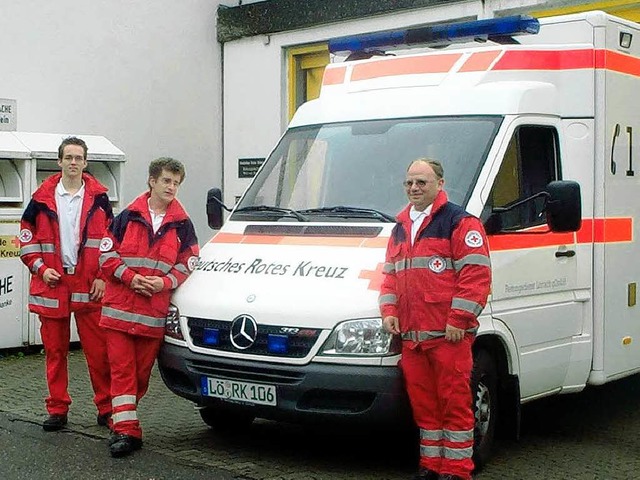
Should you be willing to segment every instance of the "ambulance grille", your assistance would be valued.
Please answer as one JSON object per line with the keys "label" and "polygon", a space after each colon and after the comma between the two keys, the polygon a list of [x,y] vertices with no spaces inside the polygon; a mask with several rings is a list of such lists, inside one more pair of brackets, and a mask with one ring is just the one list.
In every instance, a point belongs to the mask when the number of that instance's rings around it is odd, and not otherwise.
{"label": "ambulance grille", "polygon": [[[188,317],[187,322],[191,339],[196,346],[213,350],[246,354],[285,358],[303,358],[307,356],[317,341],[322,329],[316,329],[262,325],[258,324],[257,338],[252,346],[243,350],[238,349],[231,343],[230,336],[231,322],[193,317]],[[288,347],[286,353],[278,353],[270,352],[267,348],[268,335],[286,336]],[[205,342],[205,329],[217,330],[217,344],[213,345]]]}

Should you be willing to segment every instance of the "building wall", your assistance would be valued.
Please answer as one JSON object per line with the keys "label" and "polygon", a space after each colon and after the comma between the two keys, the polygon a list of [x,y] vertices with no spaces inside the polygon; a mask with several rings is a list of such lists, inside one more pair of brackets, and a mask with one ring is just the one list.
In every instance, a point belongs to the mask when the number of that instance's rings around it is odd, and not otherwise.
{"label": "building wall", "polygon": [[221,182],[221,136],[220,49],[215,32],[217,2],[206,0],[135,2],[124,0],[19,0],[0,3],[0,30],[3,40],[0,44],[0,97],[16,99],[18,103],[18,131],[104,135],[125,152],[127,159],[123,189],[125,201],[129,201],[146,188],[148,162],[159,156],[172,156],[184,162],[187,169],[186,182],[178,195],[193,218],[201,241],[212,234],[206,225],[204,204],[208,187]]}

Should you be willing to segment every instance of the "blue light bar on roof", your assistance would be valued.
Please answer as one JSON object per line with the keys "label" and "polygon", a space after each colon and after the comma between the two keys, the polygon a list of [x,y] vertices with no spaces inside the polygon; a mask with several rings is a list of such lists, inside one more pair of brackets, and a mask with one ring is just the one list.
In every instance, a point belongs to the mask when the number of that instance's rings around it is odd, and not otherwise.
{"label": "blue light bar on roof", "polygon": [[337,38],[329,41],[329,52],[334,53],[364,51],[375,49],[399,48],[417,46],[431,46],[444,45],[493,37],[505,37],[526,34],[537,34],[540,27],[538,19],[524,15],[507,17],[446,24],[416,28],[399,31],[388,31]]}

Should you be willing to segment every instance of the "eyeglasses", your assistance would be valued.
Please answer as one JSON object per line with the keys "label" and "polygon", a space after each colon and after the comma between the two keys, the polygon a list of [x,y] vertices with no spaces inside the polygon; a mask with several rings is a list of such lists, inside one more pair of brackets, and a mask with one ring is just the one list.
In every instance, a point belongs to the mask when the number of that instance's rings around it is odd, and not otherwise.
{"label": "eyeglasses", "polygon": [[426,186],[426,184],[431,183],[437,182],[437,179],[427,180],[422,179],[419,179],[415,180],[404,180],[403,185],[407,188],[411,188],[414,184],[421,188]]}

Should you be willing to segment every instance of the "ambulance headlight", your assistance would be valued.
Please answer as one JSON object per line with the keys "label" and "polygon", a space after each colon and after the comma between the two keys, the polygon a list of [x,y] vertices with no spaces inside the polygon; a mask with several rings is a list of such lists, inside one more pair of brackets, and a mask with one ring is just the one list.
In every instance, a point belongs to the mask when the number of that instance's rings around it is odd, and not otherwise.
{"label": "ambulance headlight", "polygon": [[181,331],[180,322],[180,316],[178,308],[174,305],[170,305],[166,318],[165,329],[165,336],[184,341],[184,337]]}
{"label": "ambulance headlight", "polygon": [[322,348],[321,353],[327,355],[369,355],[376,356],[394,354],[399,353],[398,343],[394,341],[392,335],[383,330],[381,318],[374,318],[370,319],[365,319],[345,321],[335,327]]}

